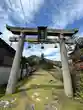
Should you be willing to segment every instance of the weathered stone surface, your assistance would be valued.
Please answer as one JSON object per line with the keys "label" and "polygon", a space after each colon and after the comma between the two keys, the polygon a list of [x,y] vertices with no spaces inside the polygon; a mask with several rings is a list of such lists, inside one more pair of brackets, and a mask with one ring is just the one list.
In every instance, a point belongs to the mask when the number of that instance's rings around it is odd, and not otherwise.
{"label": "weathered stone surface", "polygon": [[12,99],[10,101],[6,100],[1,100],[0,103],[0,108],[12,108],[16,106],[16,101],[15,103],[16,99],[16,98]]}

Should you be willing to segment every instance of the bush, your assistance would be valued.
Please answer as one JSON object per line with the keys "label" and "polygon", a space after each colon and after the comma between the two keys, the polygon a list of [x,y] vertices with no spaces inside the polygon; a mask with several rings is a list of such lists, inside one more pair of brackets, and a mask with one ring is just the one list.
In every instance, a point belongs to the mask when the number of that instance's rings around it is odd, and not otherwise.
{"label": "bush", "polygon": [[80,78],[77,84],[77,86],[76,89],[77,87],[76,96],[81,98],[83,101],[83,71],[81,71],[80,74]]}

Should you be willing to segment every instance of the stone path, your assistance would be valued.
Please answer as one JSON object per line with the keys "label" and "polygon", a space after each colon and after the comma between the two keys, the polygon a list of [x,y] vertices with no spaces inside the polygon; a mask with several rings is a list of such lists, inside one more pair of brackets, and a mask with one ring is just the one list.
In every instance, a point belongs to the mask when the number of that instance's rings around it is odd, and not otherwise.
{"label": "stone path", "polygon": [[[27,84],[26,84],[22,87],[20,88],[22,89],[26,89],[31,87],[31,90],[26,91],[26,92],[24,91],[19,94],[24,98],[25,97],[27,97],[28,100],[26,101],[31,100],[32,100],[36,103],[34,105],[34,103],[30,105],[26,104],[25,106],[25,110],[27,110],[27,108],[31,110],[36,110],[35,105],[38,106],[37,104],[39,103],[40,106],[43,106],[43,109],[39,107],[41,110],[58,110],[57,107],[58,104],[54,105],[53,106],[53,101],[58,99],[56,98],[52,99],[52,90],[55,86],[56,87],[57,82],[56,82],[55,78],[52,78],[54,77],[47,72],[43,70],[42,70],[40,74],[40,71],[35,72],[33,76],[32,75],[33,79],[34,80],[32,80]],[[49,95],[48,93],[49,91]],[[56,103],[58,103],[57,101]]]}
{"label": "stone path", "polygon": [[[49,73],[50,71],[48,72],[44,70],[39,69],[41,70],[36,71],[30,78],[25,81],[25,83],[23,83],[23,86],[22,84],[20,88],[19,86],[19,90],[21,90],[21,92],[19,92],[18,91],[17,96],[20,96],[16,99],[18,99],[18,106],[16,108],[12,108],[12,110],[83,110],[83,105],[78,102],[77,102],[73,100],[69,99],[65,96],[62,82],[54,77]],[[54,74],[56,74],[55,71]],[[4,108],[3,110],[5,110]],[[7,110],[9,110],[8,108]],[[61,87],[63,88],[60,88]]]}

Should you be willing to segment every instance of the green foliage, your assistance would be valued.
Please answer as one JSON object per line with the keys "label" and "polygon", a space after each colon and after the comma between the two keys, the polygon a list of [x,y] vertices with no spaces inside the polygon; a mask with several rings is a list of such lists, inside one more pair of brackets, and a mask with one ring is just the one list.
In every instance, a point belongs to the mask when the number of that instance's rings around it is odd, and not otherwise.
{"label": "green foliage", "polygon": [[47,70],[48,69],[52,69],[53,68],[53,64],[49,62],[48,62],[44,59],[45,60],[40,60],[40,67]]}
{"label": "green foliage", "polygon": [[39,57],[35,55],[33,55],[27,58],[27,62],[32,66],[36,66],[35,65],[42,67],[44,69],[48,69],[53,68],[53,65],[57,66],[61,68],[62,66],[61,61],[54,61],[44,58],[44,54],[41,54],[41,57]]}
{"label": "green foliage", "polygon": [[80,55],[83,55],[83,48],[81,49],[80,50]]}
{"label": "green foliage", "polygon": [[42,52],[41,57],[41,59],[44,60],[44,54]]}
{"label": "green foliage", "polygon": [[28,63],[32,66],[37,65],[39,64],[40,58],[34,55],[31,56],[27,58]]}

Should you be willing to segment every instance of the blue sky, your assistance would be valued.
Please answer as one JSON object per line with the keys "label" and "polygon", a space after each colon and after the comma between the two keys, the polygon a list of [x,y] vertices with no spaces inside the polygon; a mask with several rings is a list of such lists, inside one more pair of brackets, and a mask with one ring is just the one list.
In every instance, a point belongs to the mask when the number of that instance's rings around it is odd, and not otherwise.
{"label": "blue sky", "polygon": [[[36,27],[41,25],[42,26],[48,26],[48,28],[55,28],[64,29],[79,28],[79,31],[77,35],[82,36],[83,34],[83,0],[21,0],[22,2],[23,7],[25,15],[25,19],[24,18],[20,2],[20,0],[0,0],[0,31],[4,33],[3,34],[1,37],[9,44],[9,42],[8,38],[13,35],[12,34],[12,33],[8,31],[5,27],[6,24],[14,26],[21,26],[25,27],[25,20],[27,21],[27,27]],[[45,55],[45,57],[54,60],[60,60],[60,53],[59,44],[57,49],[52,47],[54,47],[54,45],[45,45],[45,49],[43,50],[41,50],[40,45],[31,45],[32,48],[31,49],[27,49],[28,44],[25,43],[24,52],[23,50],[23,55],[28,56],[35,54],[39,56],[41,55],[41,53],[42,51]],[[12,47],[15,49],[16,49],[17,43],[13,43]]]}

